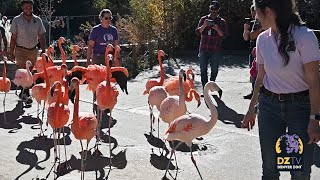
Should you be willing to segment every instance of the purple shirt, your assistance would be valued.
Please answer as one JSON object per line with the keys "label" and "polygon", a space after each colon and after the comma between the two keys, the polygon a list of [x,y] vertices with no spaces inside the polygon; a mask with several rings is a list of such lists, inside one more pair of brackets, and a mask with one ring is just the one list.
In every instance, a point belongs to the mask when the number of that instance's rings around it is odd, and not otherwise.
{"label": "purple shirt", "polygon": [[93,53],[100,54],[104,54],[107,46],[109,44],[114,44],[114,41],[118,40],[118,32],[117,28],[111,25],[107,28],[102,27],[100,23],[99,25],[94,26],[90,34],[89,39],[95,41],[95,43],[93,49]]}
{"label": "purple shirt", "polygon": [[320,60],[320,56],[319,47],[317,39],[315,35],[311,30],[304,26],[291,26],[288,31],[289,33],[292,28],[292,38],[289,39],[289,44],[287,48],[289,55],[290,59],[288,65],[284,66],[282,57],[278,51],[279,37],[277,39],[270,28],[259,35],[257,41],[257,64],[263,64],[266,73],[263,80],[263,84],[265,88],[277,94],[284,93],[282,94],[301,92],[309,89],[308,85],[306,81],[305,73],[304,68],[304,64],[311,62]]}

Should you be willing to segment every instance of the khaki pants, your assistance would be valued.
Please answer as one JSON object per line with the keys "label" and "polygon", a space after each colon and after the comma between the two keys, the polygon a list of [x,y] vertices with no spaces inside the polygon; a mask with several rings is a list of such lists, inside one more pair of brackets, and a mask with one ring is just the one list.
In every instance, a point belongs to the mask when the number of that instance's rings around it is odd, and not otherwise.
{"label": "khaki pants", "polygon": [[105,65],[105,55],[103,54],[97,54],[93,53],[92,56],[92,64],[94,64],[101,65],[99,64]]}
{"label": "khaki pants", "polygon": [[23,48],[17,47],[15,49],[15,56],[16,64],[17,64],[19,68],[26,68],[26,61],[30,60],[34,66],[37,60],[38,50],[37,48],[33,50],[28,50]]}

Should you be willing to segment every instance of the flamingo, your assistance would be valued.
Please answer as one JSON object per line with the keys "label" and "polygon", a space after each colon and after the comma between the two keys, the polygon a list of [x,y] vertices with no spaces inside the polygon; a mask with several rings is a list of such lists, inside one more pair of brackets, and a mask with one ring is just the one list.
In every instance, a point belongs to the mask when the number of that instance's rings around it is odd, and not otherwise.
{"label": "flamingo", "polygon": [[4,98],[3,102],[4,112],[4,118],[5,124],[7,124],[5,112],[6,112],[5,107],[5,103],[6,95],[10,90],[11,86],[11,82],[9,78],[6,77],[6,72],[7,60],[8,59],[4,58],[3,75],[4,76],[0,77],[0,91],[3,92],[4,92]]}
{"label": "flamingo", "polygon": [[[51,94],[49,95],[53,96],[56,87],[58,90],[58,96],[57,101],[49,105],[47,117],[48,122],[53,129],[54,143],[54,154],[55,162],[57,159],[57,136],[56,138],[57,129],[60,129],[65,126],[66,123],[68,122],[70,111],[69,107],[61,102],[62,97],[61,94],[62,84],[58,81],[54,83],[50,90]],[[60,160],[60,152],[59,154],[59,162]],[[58,132],[59,134],[61,133],[59,132]]]}
{"label": "flamingo", "polygon": [[79,66],[77,61],[76,54],[80,49],[81,48],[77,45],[73,45],[72,53],[73,53],[74,66]]}
{"label": "flamingo", "polygon": [[[115,85],[116,84],[111,83],[111,70],[108,58],[108,54],[107,52],[113,47],[108,45],[106,51],[105,56],[107,73],[106,80],[102,82],[97,86],[96,93],[96,97],[98,106],[100,110],[101,111],[108,110],[110,111],[109,122],[109,132],[108,130],[109,140],[110,160],[110,169],[111,167],[111,137],[110,139],[111,129],[112,115],[112,111],[117,102],[117,98],[119,94],[119,93]],[[100,116],[97,129],[97,133],[98,141],[100,138],[100,127],[102,116],[102,112],[101,112],[100,112]]]}
{"label": "flamingo", "polygon": [[[86,69],[84,75],[83,73],[83,77],[87,82],[88,85],[86,89],[93,92],[93,105],[96,98],[95,97],[95,91],[98,85],[105,80],[105,78],[107,75],[107,70],[106,66],[93,64],[95,65],[89,65]],[[123,67],[111,67],[109,73],[111,70],[112,78],[110,80],[112,83],[117,82],[119,85],[122,91],[128,94],[127,87],[127,79],[129,74],[127,69]],[[112,51],[113,45],[109,44],[106,49],[106,56],[107,58],[109,52]]]}
{"label": "flamingo", "polygon": [[29,89],[33,84],[33,77],[31,72],[30,71],[30,67],[32,67],[32,64],[30,60],[26,61],[26,69],[18,69],[16,70],[14,79],[12,81],[17,87],[15,93],[17,96],[17,90],[21,85],[22,89],[21,92],[23,92],[26,90],[24,89]]}
{"label": "flamingo", "polygon": [[[47,73],[49,81],[50,86],[51,86],[55,83],[53,82],[60,81],[58,82],[63,83],[63,81],[67,73],[68,68],[65,63],[60,66],[54,66],[46,68]],[[41,73],[35,73],[33,77],[35,83],[39,78],[44,78],[44,72],[39,72]]]}
{"label": "flamingo", "polygon": [[[47,50],[47,55],[49,60],[45,65],[46,68],[53,66],[54,66],[54,63],[50,55],[53,51],[54,51],[52,46],[50,45]],[[41,56],[36,62],[34,68],[33,66],[33,70],[36,70],[38,72],[42,72],[44,68],[42,67],[44,67],[42,62],[43,60],[43,59]]]}
{"label": "flamingo", "polygon": [[145,95],[149,93],[150,89],[155,86],[162,86],[164,82],[165,75],[162,63],[162,61],[161,57],[164,57],[166,55],[163,50],[159,50],[158,53],[158,60],[160,68],[160,81],[159,81],[156,79],[151,79],[147,81],[146,85],[146,89],[143,94]]}
{"label": "flamingo", "polygon": [[184,90],[183,82],[186,78],[186,75],[184,70],[182,68],[179,73],[179,90],[180,92],[179,96],[169,96],[167,97],[161,102],[160,107],[160,117],[164,122],[169,124],[175,119],[185,114],[187,110],[185,101]]}
{"label": "flamingo", "polygon": [[[44,69],[44,79],[45,83],[35,84],[32,88],[32,97],[36,100],[38,104],[37,109],[37,117],[39,121],[40,128],[40,132],[39,136],[45,135],[43,134],[42,125],[43,121],[45,104],[44,104],[42,112],[42,118],[40,122],[39,113],[39,107],[41,103],[41,101],[43,101],[45,102],[47,98],[47,93],[49,90],[50,86],[48,77],[47,72],[45,67]],[[46,54],[44,53],[42,54],[43,62],[42,60],[43,66],[45,66],[45,59],[48,58]]]}
{"label": "flamingo", "polygon": [[[198,103],[198,107],[201,105],[200,97],[198,93],[194,90],[192,91],[190,90],[194,89],[194,84],[193,79],[194,81],[194,75],[192,70],[188,68],[187,73],[186,80],[183,84],[184,88],[184,93],[186,101],[189,102],[193,100],[193,98],[194,96]],[[165,87],[168,94],[172,96],[175,95],[179,95],[179,78],[176,76],[169,78],[166,83]]]}
{"label": "flamingo", "polygon": [[[76,96],[74,105],[73,120],[71,126],[71,131],[76,139],[80,140],[81,147],[82,151],[81,156],[81,180],[85,179],[84,178],[84,173],[85,167],[84,162],[87,156],[88,146],[88,145],[91,140],[95,135],[95,130],[97,126],[97,120],[95,116],[91,113],[85,112],[80,112],[79,114],[79,83],[80,85],[79,79],[75,78],[74,77],[71,81],[71,86],[70,84],[72,91],[74,88],[76,92]],[[87,141],[85,155],[83,155],[84,150],[83,147],[82,140],[86,140]]]}
{"label": "flamingo", "polygon": [[120,67],[119,60],[118,59],[118,55],[120,51],[120,46],[118,45],[115,46],[114,59],[114,66],[116,67]]}
{"label": "flamingo", "polygon": [[62,47],[62,43],[63,45],[65,42],[65,38],[64,37],[60,37],[58,40],[58,45],[61,55],[62,64],[66,64],[66,55]]}
{"label": "flamingo", "polygon": [[[152,125],[154,122],[153,108],[155,105],[159,112],[160,110],[160,106],[163,100],[167,98],[169,95],[165,88],[162,86],[156,86],[152,88],[151,88],[149,92],[148,101],[150,113],[150,133],[151,135],[153,130]],[[159,117],[158,119],[158,138],[159,136]]]}
{"label": "flamingo", "polygon": [[[206,104],[208,104],[211,114],[211,118],[209,121],[204,117],[200,115],[196,114],[190,114],[181,116],[174,120],[170,125],[165,134],[164,139],[170,141],[177,140],[181,141],[177,146],[172,149],[170,159],[172,158],[172,154],[177,148],[180,145],[184,142],[189,146],[191,155],[191,159],[197,170],[202,180],[202,177],[192,153],[192,140],[197,137],[205,135],[210,132],[211,129],[217,124],[218,114],[217,110],[209,96],[209,91],[220,91],[220,89],[215,82],[211,81],[205,85],[204,92],[204,97]],[[168,164],[164,177],[165,178],[170,164]]]}

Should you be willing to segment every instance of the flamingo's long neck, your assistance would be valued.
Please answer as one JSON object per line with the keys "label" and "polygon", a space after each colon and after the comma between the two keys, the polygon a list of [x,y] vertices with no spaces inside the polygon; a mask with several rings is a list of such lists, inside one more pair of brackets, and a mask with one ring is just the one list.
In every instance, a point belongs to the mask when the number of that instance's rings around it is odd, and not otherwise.
{"label": "flamingo's long neck", "polygon": [[74,107],[73,120],[75,123],[78,122],[79,118],[79,83],[76,83],[75,92],[76,90],[76,95],[75,99],[76,98],[75,100]]}
{"label": "flamingo's long neck", "polygon": [[108,55],[110,51],[107,47],[105,55],[105,61],[107,73],[106,82],[107,80],[106,84],[109,85],[110,85],[111,75],[111,70],[109,60]]}
{"label": "flamingo's long neck", "polygon": [[185,105],[185,97],[184,90],[183,81],[181,76],[179,73],[179,106],[183,105],[184,103]]}
{"label": "flamingo's long neck", "polygon": [[7,63],[5,59],[4,61],[3,74],[3,76],[2,76],[4,80],[5,82],[6,80],[5,81],[6,78],[6,65]]}
{"label": "flamingo's long neck", "polygon": [[218,114],[217,110],[212,101],[209,95],[209,89],[208,87],[204,89],[204,97],[205,101],[209,108],[211,113],[211,118],[209,122],[208,123],[207,121],[208,125],[207,127],[210,129],[215,126],[216,123],[218,118]]}
{"label": "flamingo's long neck", "polygon": [[48,91],[50,87],[49,80],[46,69],[46,59],[43,57],[42,56],[44,71],[44,80],[46,84],[46,93]]}
{"label": "flamingo's long neck", "polygon": [[66,64],[66,55],[62,47],[61,42],[58,43],[59,49],[61,53],[62,64]]}
{"label": "flamingo's long neck", "polygon": [[74,66],[78,66],[78,63],[76,57],[76,52],[78,51],[74,50],[73,51],[73,56],[74,62]]}
{"label": "flamingo's long neck", "polygon": [[187,100],[188,102],[193,100],[193,99],[195,95],[195,91],[196,90],[192,89],[188,92],[190,93],[184,98],[186,98],[186,102]]}
{"label": "flamingo's long neck", "polygon": [[69,86],[67,82],[64,83],[65,91],[63,97],[63,102],[68,102],[69,98],[69,92],[68,94],[69,90]]}
{"label": "flamingo's long neck", "polygon": [[161,55],[158,55],[158,60],[160,68],[160,77],[159,86],[162,86],[164,82],[165,76],[164,70],[162,62]]}
{"label": "flamingo's long neck", "polygon": [[120,67],[119,61],[118,60],[118,56],[119,50],[115,50],[114,59],[115,67]]}
{"label": "flamingo's long neck", "polygon": [[49,48],[48,47],[47,54],[49,61],[53,63],[53,61],[51,57],[52,50],[53,49]]}
{"label": "flamingo's long neck", "polygon": [[190,82],[191,88],[194,88],[194,83],[191,77],[190,78],[191,74],[187,74],[187,80]]}

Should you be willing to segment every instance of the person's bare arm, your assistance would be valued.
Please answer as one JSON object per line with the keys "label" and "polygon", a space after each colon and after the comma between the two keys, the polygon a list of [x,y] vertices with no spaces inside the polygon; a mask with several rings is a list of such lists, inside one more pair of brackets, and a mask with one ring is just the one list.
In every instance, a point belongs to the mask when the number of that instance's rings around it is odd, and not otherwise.
{"label": "person's bare arm", "polygon": [[251,31],[250,34],[250,39],[254,40],[255,39],[259,36],[259,34],[263,31],[261,27],[255,31]]}
{"label": "person's bare arm", "polygon": [[245,41],[251,40],[250,39],[250,29],[249,31],[250,27],[250,24],[249,26],[246,22],[244,25],[243,38]]}
{"label": "person's bare arm", "polygon": [[91,63],[90,59],[91,59],[92,52],[95,42],[96,41],[90,40],[89,41],[89,42],[87,50],[87,65],[90,65]]}
{"label": "person's bare arm", "polygon": [[14,61],[15,59],[14,54],[16,43],[17,38],[17,34],[13,34],[11,35],[10,46],[9,59],[10,61]]}
{"label": "person's bare arm", "polygon": [[201,23],[201,19],[198,26],[199,27],[195,30],[197,31],[201,34],[208,25],[208,23],[205,19],[202,25],[200,25]]}
{"label": "person's bare arm", "polygon": [[[311,108],[311,112],[310,113],[311,115],[320,113],[319,112],[319,108],[320,96],[319,91],[320,93],[319,76],[319,63],[318,61],[314,61],[309,63],[304,64],[304,69],[306,80],[308,84],[309,88],[309,92]],[[315,130],[320,127],[319,126],[319,121],[313,120],[315,119],[310,119],[309,124],[308,131],[310,139],[309,143],[315,143],[320,140],[319,139],[320,137],[317,137]]]}
{"label": "person's bare arm", "polygon": [[44,34],[40,34],[39,37],[40,47],[42,51],[41,52],[41,53],[45,53],[45,35]]}

